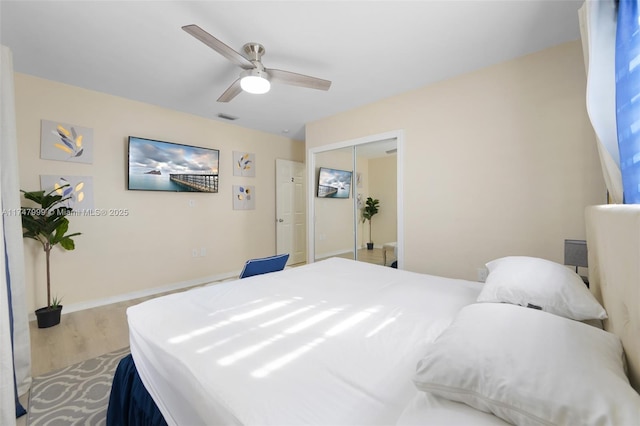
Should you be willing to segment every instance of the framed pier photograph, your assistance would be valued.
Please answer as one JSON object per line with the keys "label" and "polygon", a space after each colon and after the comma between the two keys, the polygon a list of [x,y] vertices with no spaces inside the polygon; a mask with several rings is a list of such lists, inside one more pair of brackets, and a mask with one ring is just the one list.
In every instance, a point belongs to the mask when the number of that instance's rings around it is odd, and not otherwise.
{"label": "framed pier photograph", "polygon": [[320,198],[349,198],[351,191],[352,171],[339,170],[325,167],[320,167],[318,176],[317,197]]}
{"label": "framed pier photograph", "polygon": [[128,139],[128,190],[137,190],[183,192],[196,192],[217,193],[219,185],[219,150],[148,139],[131,136]]}

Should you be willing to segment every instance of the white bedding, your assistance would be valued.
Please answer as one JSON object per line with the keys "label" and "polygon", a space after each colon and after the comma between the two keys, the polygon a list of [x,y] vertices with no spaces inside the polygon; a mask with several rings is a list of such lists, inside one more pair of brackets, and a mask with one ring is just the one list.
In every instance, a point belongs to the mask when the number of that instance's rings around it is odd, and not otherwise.
{"label": "white bedding", "polygon": [[511,424],[491,414],[479,411],[465,404],[438,397],[430,393],[416,390],[414,397],[407,405],[396,424],[396,426],[422,426],[426,425],[449,426],[507,426]]}
{"label": "white bedding", "polygon": [[241,424],[280,425],[310,424],[323,425],[394,425],[416,393],[412,378],[426,345],[443,331],[462,307],[475,302],[481,287],[479,283],[425,275],[343,259],[335,258],[279,272],[209,286],[148,301],[127,310],[132,354],[142,380],[170,425]]}

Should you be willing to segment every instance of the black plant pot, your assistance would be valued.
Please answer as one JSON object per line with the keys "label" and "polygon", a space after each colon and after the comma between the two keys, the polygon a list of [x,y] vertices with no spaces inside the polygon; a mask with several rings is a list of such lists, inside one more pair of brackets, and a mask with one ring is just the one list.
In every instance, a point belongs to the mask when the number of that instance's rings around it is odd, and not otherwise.
{"label": "black plant pot", "polygon": [[39,308],[35,312],[37,318],[37,322],[38,328],[46,328],[54,326],[60,323],[61,315],[62,305],[59,305],[53,308],[49,307]]}
{"label": "black plant pot", "polygon": [[370,242],[368,242],[367,245],[367,250],[373,250],[374,247],[374,243]]}

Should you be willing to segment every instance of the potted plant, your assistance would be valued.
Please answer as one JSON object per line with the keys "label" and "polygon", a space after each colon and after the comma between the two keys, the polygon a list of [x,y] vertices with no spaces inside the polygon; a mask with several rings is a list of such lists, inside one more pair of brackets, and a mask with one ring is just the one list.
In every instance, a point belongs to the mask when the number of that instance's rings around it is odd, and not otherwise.
{"label": "potted plant", "polygon": [[63,205],[70,197],[62,195],[60,189],[69,185],[65,185],[48,193],[44,191],[35,191],[29,192],[21,190],[25,198],[35,203],[37,207],[22,207],[21,211],[22,217],[23,237],[33,239],[41,243],[45,252],[46,264],[47,305],[35,311],[39,328],[51,327],[59,323],[62,307],[57,297],[51,298],[50,273],[50,256],[52,248],[59,244],[64,250],[72,250],[76,247],[72,238],[80,233],[67,234],[69,225],[69,221],[66,217],[72,209]]}
{"label": "potted plant", "polygon": [[367,249],[372,251],[374,243],[372,239],[371,228],[371,220],[374,215],[378,213],[379,209],[379,200],[368,197],[362,212],[363,222],[367,220],[369,221],[369,241],[367,244]]}

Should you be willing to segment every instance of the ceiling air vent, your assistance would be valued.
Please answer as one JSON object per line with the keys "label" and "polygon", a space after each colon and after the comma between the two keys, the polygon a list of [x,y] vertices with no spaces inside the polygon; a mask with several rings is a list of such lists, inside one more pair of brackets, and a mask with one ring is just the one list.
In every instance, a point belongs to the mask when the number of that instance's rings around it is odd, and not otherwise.
{"label": "ceiling air vent", "polygon": [[223,119],[233,121],[238,119],[238,117],[236,117],[222,113],[220,113],[216,115],[218,116],[218,117]]}

